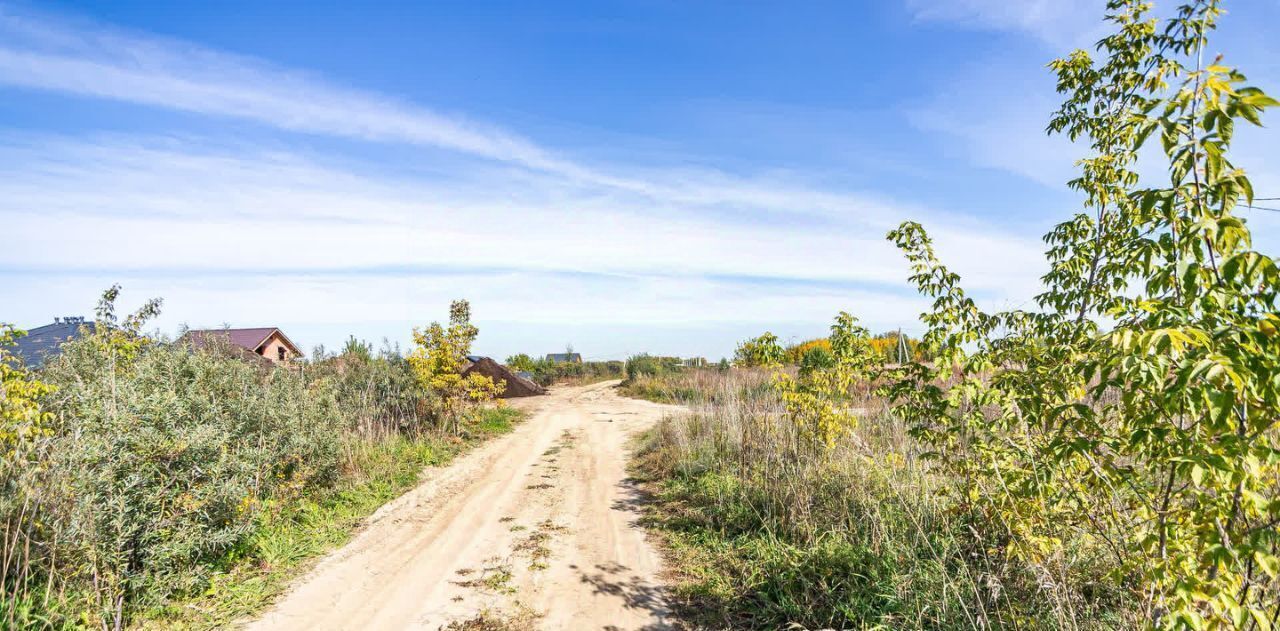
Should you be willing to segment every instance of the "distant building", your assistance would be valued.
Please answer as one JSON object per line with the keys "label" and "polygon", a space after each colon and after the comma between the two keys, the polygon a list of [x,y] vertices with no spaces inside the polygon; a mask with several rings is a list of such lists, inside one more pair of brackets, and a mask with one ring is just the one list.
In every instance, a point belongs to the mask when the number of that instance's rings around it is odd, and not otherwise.
{"label": "distant building", "polygon": [[280,329],[272,327],[258,328],[190,330],[180,339],[178,343],[188,343],[197,348],[204,348],[220,341],[263,358],[272,363],[284,364],[303,355],[301,351]]}
{"label": "distant building", "polygon": [[546,355],[546,360],[555,363],[582,363],[582,356],[578,353],[554,353]]}
{"label": "distant building", "polygon": [[93,332],[96,323],[86,321],[84,317],[64,317],[55,319],[54,323],[42,326],[29,330],[26,335],[16,339],[15,346],[11,349],[14,355],[20,358],[25,365],[32,368],[39,368],[62,353],[62,344],[78,338],[85,332]]}

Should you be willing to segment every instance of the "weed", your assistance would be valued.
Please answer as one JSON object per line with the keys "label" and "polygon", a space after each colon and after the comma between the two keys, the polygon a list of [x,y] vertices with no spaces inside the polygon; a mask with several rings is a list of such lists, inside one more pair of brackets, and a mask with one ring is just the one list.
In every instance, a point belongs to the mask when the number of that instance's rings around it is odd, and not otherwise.
{"label": "weed", "polygon": [[477,578],[458,581],[453,581],[453,584],[467,588],[507,595],[514,595],[517,591],[510,583],[513,576],[509,566],[505,564],[485,566]]}
{"label": "weed", "polygon": [[515,612],[502,613],[488,610],[483,611],[474,617],[463,621],[455,621],[444,627],[442,631],[526,631],[536,628],[535,624],[539,616],[522,606],[517,606]]}

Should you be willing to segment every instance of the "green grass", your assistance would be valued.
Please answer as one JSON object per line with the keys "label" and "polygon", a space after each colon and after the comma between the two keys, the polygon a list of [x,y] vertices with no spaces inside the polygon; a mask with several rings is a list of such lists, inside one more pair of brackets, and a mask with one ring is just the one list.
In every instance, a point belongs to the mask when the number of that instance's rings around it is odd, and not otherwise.
{"label": "green grass", "polygon": [[46,599],[42,590],[29,593],[15,599],[7,590],[0,590],[0,628],[9,629],[38,629],[52,631],[72,631],[80,628],[68,612],[59,610],[62,605],[56,598]]}
{"label": "green grass", "polygon": [[707,628],[776,629],[799,623],[806,628],[858,629],[911,624],[899,617],[914,608],[913,595],[903,584],[930,582],[927,559],[903,559],[919,551],[877,541],[854,529],[831,528],[815,533],[788,532],[753,483],[722,472],[706,471],[652,482],[657,492],[646,524],[659,533],[680,577],[675,588],[685,616]]}
{"label": "green grass", "polygon": [[480,411],[466,426],[465,438],[460,441],[438,436],[415,438],[396,436],[377,441],[352,439],[346,446],[348,456],[346,470],[336,485],[265,510],[253,535],[241,546],[225,557],[205,592],[144,613],[137,625],[144,628],[195,629],[224,628],[265,608],[317,559],[347,542],[361,522],[380,507],[415,485],[425,467],[444,466],[461,453],[487,439],[511,431],[523,413],[510,408],[493,408]]}

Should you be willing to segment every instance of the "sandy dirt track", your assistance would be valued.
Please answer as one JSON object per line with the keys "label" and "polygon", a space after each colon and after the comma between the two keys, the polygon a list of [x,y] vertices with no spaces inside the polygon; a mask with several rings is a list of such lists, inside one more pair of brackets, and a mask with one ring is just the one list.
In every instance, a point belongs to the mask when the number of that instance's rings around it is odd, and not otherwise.
{"label": "sandy dirt track", "polygon": [[352,629],[436,629],[476,616],[481,610],[536,613],[535,626],[544,629],[673,629],[660,581],[661,559],[637,524],[639,493],[625,475],[629,438],[675,408],[618,396],[613,382],[587,386],[555,389],[546,396],[517,401],[530,415],[515,431],[465,455],[449,467],[432,471],[418,487],[381,508],[350,543],[325,559],[261,618],[248,624],[253,630]]}

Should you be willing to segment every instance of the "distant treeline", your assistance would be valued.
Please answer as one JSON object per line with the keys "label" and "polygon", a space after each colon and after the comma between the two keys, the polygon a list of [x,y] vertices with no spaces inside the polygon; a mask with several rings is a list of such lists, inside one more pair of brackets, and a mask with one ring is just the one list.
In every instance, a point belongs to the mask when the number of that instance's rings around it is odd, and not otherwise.
{"label": "distant treeline", "polygon": [[[755,367],[779,364],[813,368],[829,367],[834,360],[830,338],[825,337],[812,339],[784,347],[779,344],[777,336],[768,331],[761,335],[742,342],[735,351],[734,364],[741,367]],[[892,364],[913,361],[928,361],[932,359],[918,340],[897,331],[891,331],[869,336],[866,341],[875,357],[884,362]]]}

